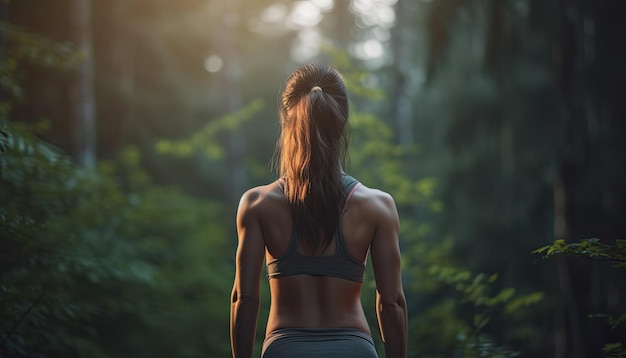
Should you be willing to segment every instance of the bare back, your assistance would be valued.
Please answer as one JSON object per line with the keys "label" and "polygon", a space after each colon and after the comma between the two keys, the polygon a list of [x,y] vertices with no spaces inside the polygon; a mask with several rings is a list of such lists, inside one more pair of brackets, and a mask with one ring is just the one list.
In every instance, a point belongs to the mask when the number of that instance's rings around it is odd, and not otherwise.
{"label": "bare back", "polygon": [[[376,282],[376,314],[388,357],[402,357],[406,355],[407,312],[400,274],[401,264],[398,234],[399,220],[395,204],[390,195],[378,190],[360,186],[349,200],[341,221],[341,231],[346,252],[356,261],[365,262],[368,252],[371,256],[374,275]],[[264,258],[268,263],[281,256],[290,245],[292,230],[292,219],[287,201],[277,183],[249,189],[241,198],[237,215],[238,245],[236,259],[236,270],[231,302],[231,338],[234,355],[247,356],[251,353],[259,309],[259,291],[260,279]],[[353,328],[369,333],[370,329],[361,304],[361,283],[340,278],[299,274],[270,280],[271,304],[266,330],[266,334],[281,328]],[[337,248],[334,241],[325,252],[315,254],[332,255]],[[298,247],[300,254],[309,256],[313,254],[305,247]]]}
{"label": "bare back", "polygon": [[[362,284],[334,277],[303,275],[297,275],[269,280],[272,299],[266,332],[268,333],[280,328],[295,327],[320,328],[337,327],[356,328],[369,333],[370,329],[362,308],[360,297]],[[384,193],[361,186],[356,190],[348,203],[341,221],[341,231],[345,247],[350,255],[358,262],[365,262],[377,227],[376,214],[381,208],[376,207]],[[272,184],[263,189],[268,191],[263,201],[259,219],[266,247],[266,261],[270,262],[283,254],[289,246],[293,227],[288,203],[278,185]],[[321,255],[333,255],[336,249],[336,237]],[[314,254],[305,245],[298,246],[298,251],[306,256]]]}

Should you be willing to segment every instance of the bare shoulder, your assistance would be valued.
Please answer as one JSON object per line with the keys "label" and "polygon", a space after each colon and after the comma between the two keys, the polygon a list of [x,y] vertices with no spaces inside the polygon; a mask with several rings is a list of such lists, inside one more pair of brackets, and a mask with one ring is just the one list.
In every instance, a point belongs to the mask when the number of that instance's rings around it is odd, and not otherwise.
{"label": "bare shoulder", "polygon": [[377,257],[379,262],[381,253],[385,253],[390,247],[395,247],[395,244],[389,246],[389,243],[394,243],[398,240],[399,226],[399,218],[395,202],[392,196],[385,191],[361,185],[354,193],[348,204],[348,211],[345,213],[344,220],[352,230],[349,229],[346,231],[354,233],[354,237],[360,237],[371,245],[372,255]]}
{"label": "bare shoulder", "polygon": [[284,200],[280,190],[276,182],[274,182],[269,184],[255,187],[248,189],[241,197],[238,210],[240,214],[251,212],[261,212],[270,210]]}
{"label": "bare shoulder", "polygon": [[388,193],[379,189],[366,187],[365,185],[361,185],[354,194],[351,200],[354,204],[358,205],[361,212],[371,218],[384,218],[388,219],[397,217],[397,211],[395,202],[392,196]]}

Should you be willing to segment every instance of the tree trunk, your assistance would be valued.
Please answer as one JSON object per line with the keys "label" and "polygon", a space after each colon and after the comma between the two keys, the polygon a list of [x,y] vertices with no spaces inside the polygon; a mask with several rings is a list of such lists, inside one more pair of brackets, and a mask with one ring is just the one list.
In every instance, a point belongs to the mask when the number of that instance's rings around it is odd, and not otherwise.
{"label": "tree trunk", "polygon": [[[214,36],[213,40],[217,51],[223,59],[224,66],[220,74],[221,90],[224,97],[224,111],[229,114],[242,108],[243,102],[240,87],[241,69],[239,63],[238,43],[239,44],[238,34],[241,21],[240,16],[240,0],[230,0],[221,2],[220,21],[216,22],[219,26],[213,30]],[[243,164],[243,154],[245,150],[245,142],[240,130],[228,131],[226,140],[228,167],[228,189],[232,202],[236,204],[247,183],[247,173]]]}
{"label": "tree trunk", "polygon": [[398,0],[395,7],[396,18],[396,22],[392,32],[392,40],[391,42],[394,64],[391,68],[393,81],[391,84],[395,95],[390,99],[391,105],[391,115],[396,136],[397,143],[404,146],[408,146],[414,144],[413,122],[412,89],[416,86],[412,81],[412,71],[416,64],[413,52],[414,34],[410,25],[412,22],[412,13],[409,1],[405,0]]}
{"label": "tree trunk", "polygon": [[[624,77],[614,64],[623,63],[626,53],[622,44],[621,49],[610,39],[624,32],[622,17],[612,14],[621,14],[626,6],[622,5],[622,12],[605,1],[577,0],[558,0],[559,19],[557,36],[558,46],[557,67],[560,122],[557,189],[562,192],[562,203],[555,201],[556,215],[562,223],[560,232],[555,232],[558,239],[577,240],[588,238],[598,238],[609,244],[614,244],[615,239],[626,237],[626,224],[622,218],[626,208],[626,185],[623,178],[626,166],[624,155],[626,135],[623,120],[624,111],[623,95],[613,94],[622,90]],[[615,301],[608,298],[609,291],[620,297],[619,287],[623,287],[623,278],[614,269],[595,261],[573,261],[568,264],[564,260],[559,266],[559,278],[566,286],[561,286],[567,307],[569,357],[599,356],[603,345],[623,338],[613,338],[620,333],[611,329],[609,324],[598,319],[589,319],[587,315],[623,312],[625,306],[616,307]]]}
{"label": "tree trunk", "polygon": [[[575,93],[571,90],[576,79],[575,67],[576,59],[575,42],[570,15],[572,10],[569,0],[557,0],[558,22],[556,41],[557,54],[556,59],[558,112],[560,116],[559,123],[557,163],[557,175],[554,187],[555,228],[555,238],[568,240],[572,238],[572,233],[570,229],[570,217],[568,210],[571,205],[571,193],[568,189],[573,178],[576,157],[576,149],[580,146],[575,129],[574,113]],[[561,316],[556,320],[555,358],[575,357],[573,358],[585,357],[585,351],[580,324],[578,306],[572,284],[569,263],[566,258],[561,257],[557,259],[557,283],[560,299],[564,305]]]}
{"label": "tree trunk", "polygon": [[72,0],[71,5],[71,14],[73,29],[73,36],[82,59],[77,69],[75,83],[71,90],[70,100],[75,113],[74,124],[74,139],[75,143],[74,156],[79,165],[87,167],[94,167],[96,159],[96,106],[94,92],[94,60],[92,38],[92,5],[91,0]]}
{"label": "tree trunk", "polygon": [[128,37],[134,33],[128,25],[129,19],[125,14],[129,13],[129,6],[132,2],[131,0],[113,1],[113,11],[114,31],[117,34],[113,40],[111,54],[117,76],[117,84],[121,101],[119,134],[118,143],[128,143],[133,141],[133,130],[136,129],[135,120],[135,60],[133,54],[133,48],[132,37]]}

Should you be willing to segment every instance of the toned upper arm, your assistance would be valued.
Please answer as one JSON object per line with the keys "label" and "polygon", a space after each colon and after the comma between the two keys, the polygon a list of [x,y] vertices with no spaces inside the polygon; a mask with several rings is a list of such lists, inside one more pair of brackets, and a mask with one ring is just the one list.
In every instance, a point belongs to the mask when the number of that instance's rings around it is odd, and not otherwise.
{"label": "toned upper arm", "polygon": [[261,272],[265,249],[260,220],[260,211],[262,207],[261,203],[262,199],[260,193],[254,189],[251,189],[242,196],[237,213],[237,224],[238,244],[236,256],[236,269],[235,280],[233,289],[238,297],[233,297],[233,299],[245,297],[252,298],[258,298],[260,276]]}
{"label": "toned upper arm", "polygon": [[399,244],[399,219],[397,210],[393,198],[387,193],[380,192],[374,197],[372,211],[373,219],[376,223],[376,228],[370,249],[377,291],[382,301],[393,302],[397,300],[399,296],[403,295],[401,276],[401,256]]}

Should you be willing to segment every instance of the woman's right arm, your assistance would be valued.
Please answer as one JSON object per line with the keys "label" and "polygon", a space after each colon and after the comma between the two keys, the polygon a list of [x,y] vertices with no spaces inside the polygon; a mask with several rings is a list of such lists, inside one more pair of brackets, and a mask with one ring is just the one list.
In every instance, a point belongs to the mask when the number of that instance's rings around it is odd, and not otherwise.
{"label": "woman's right arm", "polygon": [[399,243],[399,218],[393,198],[388,193],[379,192],[372,198],[374,216],[377,222],[375,234],[370,248],[376,285],[376,310],[380,331],[385,346],[386,358],[392,358],[407,357],[407,307],[401,279],[401,257]]}

